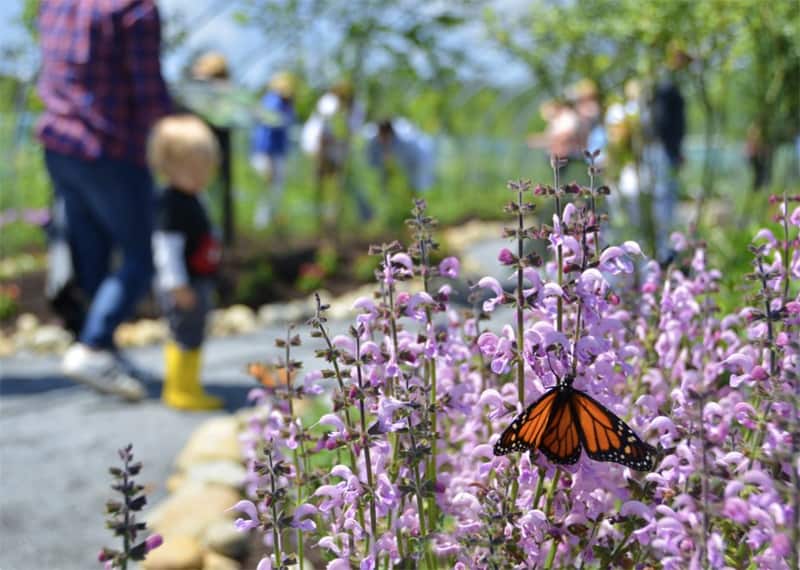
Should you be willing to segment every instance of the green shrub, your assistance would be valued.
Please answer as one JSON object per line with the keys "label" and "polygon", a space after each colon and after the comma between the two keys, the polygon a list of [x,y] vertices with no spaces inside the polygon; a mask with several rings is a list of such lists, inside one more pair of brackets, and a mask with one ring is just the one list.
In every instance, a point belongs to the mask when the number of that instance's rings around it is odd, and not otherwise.
{"label": "green shrub", "polygon": [[352,273],[354,278],[362,282],[373,282],[375,279],[375,273],[374,273],[378,266],[378,258],[368,254],[362,254],[355,259],[352,266]]}
{"label": "green shrub", "polygon": [[333,275],[337,272],[339,261],[339,257],[335,248],[329,245],[324,245],[320,247],[315,256],[315,264],[322,270],[325,277]]}
{"label": "green shrub", "polygon": [[269,262],[260,262],[253,268],[242,273],[238,281],[235,297],[237,302],[249,304],[263,302],[266,297],[270,297],[273,292],[275,281],[275,275],[272,266]]}
{"label": "green shrub", "polygon": [[316,263],[308,263],[301,265],[298,277],[295,286],[298,290],[304,293],[309,293],[319,289],[322,285],[325,274],[324,269]]}
{"label": "green shrub", "polygon": [[0,286],[0,321],[11,319],[12,317],[16,316],[19,311],[19,305],[18,301],[20,292],[19,287],[14,284],[9,285]]}

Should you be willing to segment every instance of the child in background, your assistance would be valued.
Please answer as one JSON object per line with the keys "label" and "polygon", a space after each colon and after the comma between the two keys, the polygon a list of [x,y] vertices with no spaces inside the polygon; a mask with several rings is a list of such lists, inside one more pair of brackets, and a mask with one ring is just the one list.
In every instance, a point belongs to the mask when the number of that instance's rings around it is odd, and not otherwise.
{"label": "child in background", "polygon": [[220,156],[218,144],[210,128],[200,119],[191,115],[175,115],[161,120],[154,129],[148,144],[148,156],[152,169],[166,180],[167,186],[160,198],[156,229],[153,240],[157,295],[169,324],[172,338],[165,347],[165,373],[162,400],[171,407],[189,410],[209,410],[221,407],[221,400],[206,394],[200,385],[201,351],[205,330],[206,317],[212,306],[213,281],[219,265],[221,250],[199,195],[210,182],[219,164]]}
{"label": "child in background", "polygon": [[258,125],[253,131],[251,164],[267,183],[267,193],[259,199],[254,221],[254,226],[258,229],[266,227],[277,210],[282,198],[285,184],[286,162],[289,151],[289,131],[295,120],[294,99],[295,79],[289,72],[277,72],[270,81],[269,89],[262,99],[261,103],[265,113],[269,115],[268,120]]}

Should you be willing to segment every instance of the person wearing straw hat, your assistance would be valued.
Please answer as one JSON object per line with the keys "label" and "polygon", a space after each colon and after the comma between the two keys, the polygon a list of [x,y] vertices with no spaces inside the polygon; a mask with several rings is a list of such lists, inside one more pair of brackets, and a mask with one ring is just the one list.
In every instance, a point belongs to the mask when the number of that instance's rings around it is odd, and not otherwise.
{"label": "person wearing straw hat", "polygon": [[285,187],[285,169],[290,146],[289,131],[295,120],[294,100],[295,80],[291,72],[281,71],[274,74],[269,82],[268,89],[261,102],[265,120],[254,129],[251,146],[251,166],[266,180],[267,192],[260,197],[255,213],[254,226],[259,229],[266,227],[279,206]]}
{"label": "person wearing straw hat", "polygon": [[193,79],[204,81],[215,80],[228,80],[230,75],[228,67],[227,60],[223,54],[215,51],[211,51],[203,54],[194,61],[191,67],[191,75]]}

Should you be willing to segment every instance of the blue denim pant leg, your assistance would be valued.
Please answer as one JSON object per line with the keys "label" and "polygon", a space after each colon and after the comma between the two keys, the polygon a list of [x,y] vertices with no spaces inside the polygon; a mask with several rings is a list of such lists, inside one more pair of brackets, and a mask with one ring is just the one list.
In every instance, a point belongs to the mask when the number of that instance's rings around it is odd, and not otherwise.
{"label": "blue denim pant leg", "polygon": [[677,166],[672,164],[663,146],[659,144],[652,144],[646,150],[646,159],[652,172],[653,192],[653,218],[655,223],[657,256],[662,259],[667,256],[670,248],[670,235],[675,223],[674,214],[678,196],[680,191],[680,185]]}
{"label": "blue denim pant leg", "polygon": [[164,291],[159,291],[158,296],[163,312],[169,324],[171,335],[174,342],[184,350],[193,350],[201,347],[204,340],[207,317],[213,306],[213,298],[214,282],[209,279],[194,279],[190,285],[196,297],[196,305],[190,309],[182,309],[177,306],[171,293]]}
{"label": "blue denim pant leg", "polygon": [[[154,271],[151,244],[154,209],[153,181],[147,169],[128,162],[106,158],[93,161],[87,161],[47,151],[45,159],[56,193],[64,200],[69,229],[69,242],[72,249],[76,275],[79,285],[92,301],[79,339],[82,343],[99,348],[112,348],[115,328],[133,312],[137,303],[149,288]],[[121,253],[121,265],[112,273],[111,262],[113,252]]]}

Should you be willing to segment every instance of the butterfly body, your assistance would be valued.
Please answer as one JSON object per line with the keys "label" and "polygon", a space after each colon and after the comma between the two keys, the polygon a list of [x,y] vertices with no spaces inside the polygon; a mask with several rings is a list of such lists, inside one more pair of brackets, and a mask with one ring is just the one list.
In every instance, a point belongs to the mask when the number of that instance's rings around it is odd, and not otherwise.
{"label": "butterfly body", "polygon": [[503,433],[494,448],[495,455],[504,455],[513,451],[540,450],[552,461],[559,464],[575,464],[580,457],[582,448],[594,460],[616,462],[641,471],[650,471],[654,468],[656,453],[654,448],[639,438],[627,424],[601,404],[585,393],[572,387],[572,378],[568,377],[549,390],[519,415]]}

